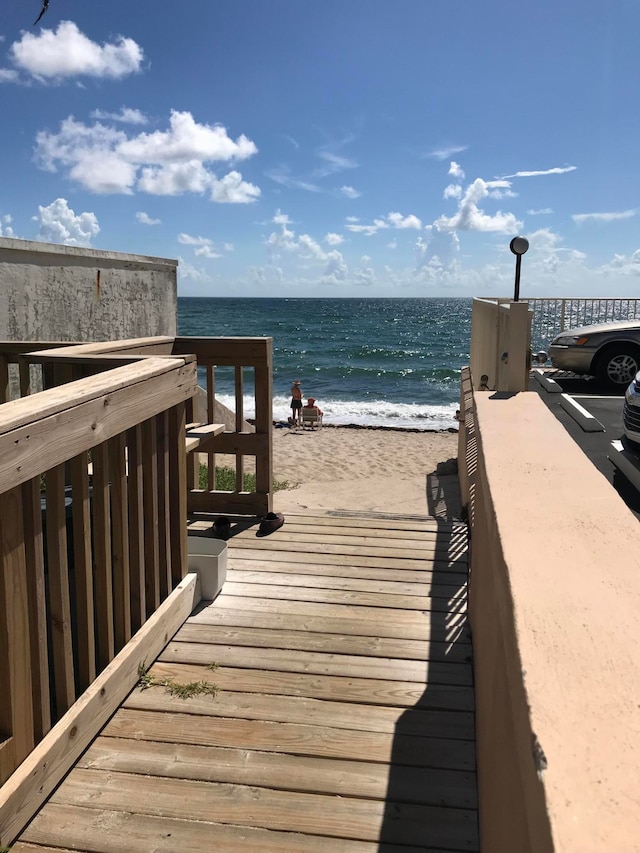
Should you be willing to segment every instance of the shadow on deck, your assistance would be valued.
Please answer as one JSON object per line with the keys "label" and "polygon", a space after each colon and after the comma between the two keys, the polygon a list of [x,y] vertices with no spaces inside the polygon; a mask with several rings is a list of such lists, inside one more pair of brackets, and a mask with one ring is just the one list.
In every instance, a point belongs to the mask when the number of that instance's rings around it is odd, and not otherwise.
{"label": "shadow on deck", "polygon": [[181,699],[160,686],[134,690],[15,844],[15,853],[58,848],[91,851],[313,851],[478,850],[471,643],[466,618],[467,526],[433,518],[334,513],[329,515],[289,516],[284,527],[268,538],[256,538],[256,528],[236,524],[229,542],[229,572],[222,594],[214,601],[199,605],[149,670],[156,680],[171,679],[178,684],[215,683],[218,694]]}

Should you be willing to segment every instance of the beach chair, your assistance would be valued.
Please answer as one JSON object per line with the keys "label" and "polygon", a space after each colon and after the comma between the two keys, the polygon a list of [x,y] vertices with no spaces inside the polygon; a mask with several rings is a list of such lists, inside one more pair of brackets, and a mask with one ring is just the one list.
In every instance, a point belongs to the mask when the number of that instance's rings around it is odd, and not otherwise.
{"label": "beach chair", "polygon": [[322,427],[322,416],[317,407],[304,407],[301,411],[301,424],[303,428],[309,428],[314,429]]}

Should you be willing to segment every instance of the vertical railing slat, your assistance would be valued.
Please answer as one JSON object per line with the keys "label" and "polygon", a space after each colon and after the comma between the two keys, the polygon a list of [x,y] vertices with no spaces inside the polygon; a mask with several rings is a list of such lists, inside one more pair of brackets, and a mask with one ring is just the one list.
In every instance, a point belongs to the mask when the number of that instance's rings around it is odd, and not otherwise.
{"label": "vertical railing slat", "polygon": [[[235,365],[235,403],[236,407],[235,418],[235,426],[236,432],[242,432],[244,417],[244,403],[243,399],[244,393],[243,369],[241,365]],[[240,492],[243,491],[244,475],[244,457],[240,454],[236,454],[236,491]]]}
{"label": "vertical railing slat", "polygon": [[92,449],[93,484],[93,500],[92,513],[94,544],[94,584],[96,601],[100,604],[96,609],[96,644],[98,672],[102,671],[114,657],[113,585],[112,568],[111,532],[108,453],[106,444],[102,443]]}
{"label": "vertical railing slat", "polygon": [[142,457],[144,500],[144,530],[146,618],[156,610],[160,603],[159,584],[159,552],[157,447],[155,417],[144,422],[142,426]]}
{"label": "vertical railing slat", "polygon": [[78,688],[81,692],[86,689],[96,676],[96,663],[93,572],[91,540],[91,504],[88,467],[88,452],[83,452],[72,459],[69,468],[72,496],[73,558],[76,602],[77,678]]}
{"label": "vertical railing slat", "polygon": [[164,600],[172,588],[171,574],[170,511],[169,478],[169,432],[168,411],[159,414],[156,418],[157,439],[158,493],[158,530],[159,550],[158,554],[159,566],[159,589],[160,599]]}
{"label": "vertical railing slat", "polygon": [[122,433],[109,440],[109,459],[111,508],[114,616],[114,640],[116,652],[122,649],[131,637],[131,620],[128,527],[128,510],[126,468],[125,435]]}
{"label": "vertical railing slat", "polygon": [[[215,374],[213,364],[207,362],[206,367],[207,399],[207,423],[214,423],[215,401]],[[210,451],[207,456],[207,488],[211,490],[215,489],[215,476],[216,454]]]}
{"label": "vertical railing slat", "polygon": [[186,405],[181,403],[171,409],[169,413],[170,485],[171,563],[172,586],[175,587],[183,578],[187,569],[187,494],[186,455],[184,441],[186,422]]}
{"label": "vertical railing slat", "polygon": [[129,553],[132,633],[135,633],[146,619],[145,574],[144,503],[142,457],[142,431],[139,425],[127,431],[128,468],[127,476],[129,524]]}
{"label": "vertical railing slat", "polygon": [[42,525],[42,510],[39,478],[35,478],[22,485],[25,550],[29,604],[31,661],[33,692],[34,733],[37,742],[51,729],[50,687],[49,680],[47,625],[45,572],[44,557],[44,541]]}
{"label": "vertical railing slat", "polygon": [[31,661],[29,635],[29,606],[26,559],[25,553],[21,488],[19,487],[0,495],[0,602],[4,605],[0,614],[0,679],[2,687],[2,698],[0,702],[0,742],[4,733],[12,737],[12,745],[0,752],[0,785],[4,782],[8,774],[24,759],[34,747],[34,729],[32,699]]}
{"label": "vertical railing slat", "polygon": [[61,716],[75,700],[75,684],[73,658],[69,574],[67,547],[64,464],[60,465],[46,472],[46,541],[49,585],[51,638],[53,657],[55,705],[57,718]]}

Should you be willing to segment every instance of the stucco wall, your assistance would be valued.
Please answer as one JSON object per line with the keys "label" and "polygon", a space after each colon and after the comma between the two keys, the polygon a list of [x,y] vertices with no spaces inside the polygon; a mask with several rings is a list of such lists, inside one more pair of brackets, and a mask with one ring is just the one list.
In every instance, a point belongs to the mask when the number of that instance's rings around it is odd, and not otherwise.
{"label": "stucco wall", "polygon": [[0,237],[0,340],[72,340],[85,341],[123,339],[145,336],[176,334],[177,287],[177,261],[157,258],[26,241]]}
{"label": "stucco wall", "polygon": [[535,393],[523,393],[500,399],[496,394],[476,393],[473,426],[477,450],[468,490],[474,505],[471,544],[470,615],[474,647],[480,815],[482,849],[494,853],[544,853],[551,850],[581,853],[640,850],[640,555],[636,541],[639,523],[604,477],[594,467]]}

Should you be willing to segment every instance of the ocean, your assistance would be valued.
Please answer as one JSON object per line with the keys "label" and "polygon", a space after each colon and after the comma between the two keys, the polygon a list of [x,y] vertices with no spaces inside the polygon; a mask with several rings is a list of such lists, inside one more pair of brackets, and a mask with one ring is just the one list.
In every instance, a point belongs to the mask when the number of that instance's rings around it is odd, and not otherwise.
{"label": "ocean", "polygon": [[[178,302],[178,334],[188,336],[272,336],[274,346],[273,419],[285,421],[290,414],[290,389],[293,379],[299,379],[305,397],[313,395],[324,412],[324,423],[365,425],[438,430],[458,427],[453,415],[458,407],[461,368],[469,362],[472,299],[453,298],[387,299],[272,299],[179,297]],[[221,369],[216,372],[216,394],[225,405],[234,406],[232,375]],[[245,398],[245,415],[250,418],[255,410],[251,394]]]}

